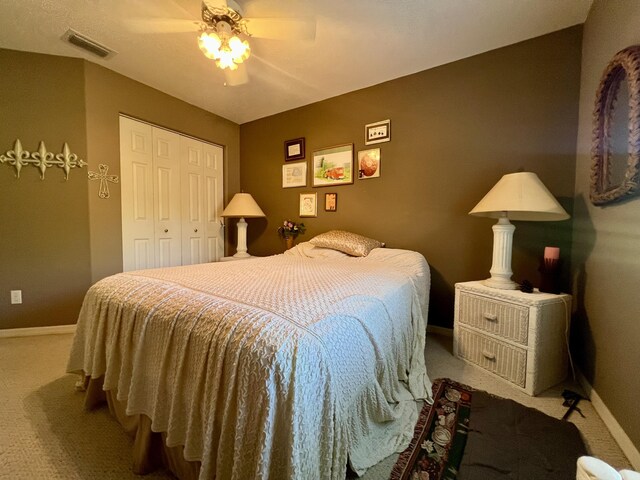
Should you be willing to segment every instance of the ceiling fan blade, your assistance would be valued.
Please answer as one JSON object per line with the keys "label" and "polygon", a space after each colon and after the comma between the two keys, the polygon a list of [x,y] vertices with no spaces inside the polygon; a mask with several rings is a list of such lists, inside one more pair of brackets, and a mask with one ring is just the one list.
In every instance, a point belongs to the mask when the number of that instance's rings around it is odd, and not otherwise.
{"label": "ceiling fan blade", "polygon": [[246,18],[247,30],[252,37],[282,40],[307,40],[311,41],[315,40],[316,32],[316,20],[312,18]]}
{"label": "ceiling fan blade", "polygon": [[204,0],[204,2],[201,0],[173,0],[175,4],[180,6],[184,10],[190,14],[193,18],[202,19],[202,3],[206,3],[210,9],[227,9],[227,4],[226,0]]}
{"label": "ceiling fan blade", "polygon": [[225,86],[236,86],[248,83],[249,79],[247,70],[244,63],[238,65],[238,69],[232,71],[228,69],[224,69],[225,81]]}
{"label": "ceiling fan blade", "polygon": [[[204,3],[210,8],[215,9],[219,9],[223,8],[226,9],[228,5],[226,0],[203,0],[203,4]],[[182,0],[180,1],[184,1],[186,0]]]}
{"label": "ceiling fan blade", "polygon": [[131,31],[135,33],[147,34],[162,33],[173,33],[196,32],[200,29],[202,22],[192,20],[176,19],[169,19],[157,18],[153,19],[147,18],[129,18],[124,20],[126,27]]}

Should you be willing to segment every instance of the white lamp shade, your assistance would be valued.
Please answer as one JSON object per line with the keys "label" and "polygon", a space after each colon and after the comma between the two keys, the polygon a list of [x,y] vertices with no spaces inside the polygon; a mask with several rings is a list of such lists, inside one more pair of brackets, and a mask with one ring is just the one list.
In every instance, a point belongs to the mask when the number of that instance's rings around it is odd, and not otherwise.
{"label": "white lamp shade", "polygon": [[223,217],[242,217],[246,218],[257,217],[265,217],[264,213],[249,193],[237,193],[232,199],[224,210],[221,215]]}
{"label": "white lamp shade", "polygon": [[570,217],[534,172],[518,172],[503,176],[498,182],[469,213],[470,215],[497,218],[506,216],[511,220],[534,221],[555,221],[564,220]]}

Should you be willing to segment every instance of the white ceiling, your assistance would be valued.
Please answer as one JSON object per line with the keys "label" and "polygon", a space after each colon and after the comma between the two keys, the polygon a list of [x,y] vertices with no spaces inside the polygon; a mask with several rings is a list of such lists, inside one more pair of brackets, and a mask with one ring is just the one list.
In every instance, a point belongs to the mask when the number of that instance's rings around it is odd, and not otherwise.
{"label": "white ceiling", "polygon": [[[176,18],[197,20],[189,12],[197,11],[200,0],[0,0],[0,47],[84,58],[240,124],[324,99],[420,71],[584,22],[593,0],[237,0],[247,17],[312,17],[316,19],[316,37],[315,42],[251,39],[252,55],[246,62],[250,83],[233,87],[224,87],[224,74],[197,49],[196,33],[133,34],[123,20],[129,18]],[[112,59],[102,60],[60,40],[69,26],[118,52]]]}

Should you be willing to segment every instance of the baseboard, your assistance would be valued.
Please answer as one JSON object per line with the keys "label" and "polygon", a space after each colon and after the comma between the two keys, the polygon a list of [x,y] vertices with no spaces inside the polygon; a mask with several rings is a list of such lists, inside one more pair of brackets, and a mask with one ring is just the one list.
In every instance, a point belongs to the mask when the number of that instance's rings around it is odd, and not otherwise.
{"label": "baseboard", "polygon": [[69,325],[65,325],[41,327],[22,328],[10,329],[0,329],[0,338],[20,337],[31,336],[75,333],[76,328],[76,324]]}
{"label": "baseboard", "polygon": [[451,337],[453,336],[453,329],[439,326],[432,325],[428,325],[427,328],[427,333],[431,333],[444,336]]}
{"label": "baseboard", "polygon": [[635,470],[640,470],[640,452],[635,446],[631,440],[617,421],[601,398],[582,373],[578,369],[577,374],[578,380],[592,404],[594,408],[603,421],[613,437],[618,444],[625,455],[629,460]]}

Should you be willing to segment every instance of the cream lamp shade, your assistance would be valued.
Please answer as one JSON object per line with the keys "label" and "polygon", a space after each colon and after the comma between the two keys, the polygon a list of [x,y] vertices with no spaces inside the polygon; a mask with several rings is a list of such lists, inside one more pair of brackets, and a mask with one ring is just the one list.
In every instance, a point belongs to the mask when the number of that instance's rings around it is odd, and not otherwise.
{"label": "cream lamp shade", "polygon": [[240,219],[237,224],[237,229],[238,235],[237,242],[237,250],[234,257],[240,258],[252,256],[247,251],[247,244],[246,240],[247,232],[247,224],[244,218],[265,217],[264,213],[249,193],[236,193],[222,213],[221,217],[239,217]]}
{"label": "cream lamp shade", "polygon": [[513,234],[516,228],[508,220],[537,221],[557,221],[571,218],[568,214],[544,185],[535,173],[529,172],[519,172],[505,175],[498,182],[469,213],[470,215],[497,218],[499,222],[493,226],[494,237],[492,266],[490,271],[491,277],[483,282],[488,286],[501,289],[517,289],[517,284],[510,279],[512,275],[511,264]]}

